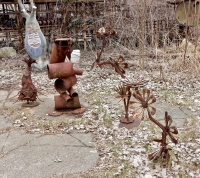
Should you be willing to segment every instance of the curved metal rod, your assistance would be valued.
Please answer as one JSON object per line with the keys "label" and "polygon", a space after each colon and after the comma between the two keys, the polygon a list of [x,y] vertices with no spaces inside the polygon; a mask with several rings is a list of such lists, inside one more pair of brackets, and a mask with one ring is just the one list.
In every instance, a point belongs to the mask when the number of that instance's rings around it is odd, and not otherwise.
{"label": "curved metal rod", "polygon": [[152,115],[150,113],[149,108],[147,108],[148,115],[150,120],[160,127],[163,131],[165,131],[165,127],[158,121],[152,117]]}

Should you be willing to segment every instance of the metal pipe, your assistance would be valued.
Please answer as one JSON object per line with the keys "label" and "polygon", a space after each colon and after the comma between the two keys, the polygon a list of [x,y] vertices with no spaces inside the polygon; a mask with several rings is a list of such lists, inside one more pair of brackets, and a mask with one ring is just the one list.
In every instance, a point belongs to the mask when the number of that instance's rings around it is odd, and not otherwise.
{"label": "metal pipe", "polygon": [[59,78],[55,81],[54,86],[57,92],[60,94],[64,93],[69,89],[75,84],[76,84],[77,80],[76,76],[75,75],[73,76],[62,79]]}
{"label": "metal pipe", "polygon": [[75,75],[82,75],[83,74],[83,70],[74,68],[73,67]]}
{"label": "metal pipe", "polygon": [[68,100],[67,102],[59,95],[55,95],[57,96],[54,96],[55,105],[55,109],[57,110],[62,109],[74,109],[81,108],[80,102],[79,101],[79,97],[72,97],[72,100]]}
{"label": "metal pipe", "polygon": [[72,86],[68,91],[70,94],[70,96],[74,97],[78,96],[78,94],[73,88]]}
{"label": "metal pipe", "polygon": [[47,65],[48,75],[49,79],[61,78],[65,78],[75,75],[81,75],[83,74],[83,70],[79,69],[73,68],[73,63],[71,62],[60,62],[62,63],[49,64]]}
{"label": "metal pipe", "polygon": [[59,95],[67,102],[73,99],[65,92]]}
{"label": "metal pipe", "polygon": [[73,66],[72,62],[61,62],[63,63],[48,64],[47,67],[48,71],[48,75],[49,79],[60,78],[64,78],[72,76],[75,74],[73,67]]}
{"label": "metal pipe", "polygon": [[65,61],[66,56],[69,56],[70,50],[70,48],[68,44],[68,41],[62,41],[62,44],[61,41],[55,41],[54,45],[52,49],[51,55],[49,59],[49,63],[51,64],[56,63],[60,63]]}

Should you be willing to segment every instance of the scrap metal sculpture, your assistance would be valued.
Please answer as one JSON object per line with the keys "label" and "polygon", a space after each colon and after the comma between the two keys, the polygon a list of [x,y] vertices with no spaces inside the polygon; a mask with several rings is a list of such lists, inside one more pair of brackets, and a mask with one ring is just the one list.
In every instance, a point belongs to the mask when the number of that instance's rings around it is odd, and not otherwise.
{"label": "scrap metal sculpture", "polygon": [[[74,90],[73,85],[75,85],[77,81],[76,75],[82,75],[83,71],[84,70],[72,68],[74,67],[71,61],[71,54],[73,50],[73,45],[72,41],[68,38],[63,38],[59,39],[56,39],[53,47],[51,55],[49,61],[50,64],[47,65],[49,79],[56,79],[54,85],[54,86],[56,90],[60,95],[58,95],[54,96],[55,105],[55,109],[57,110],[68,109],[74,109],[81,108],[81,106],[79,100],[78,93]],[[65,63],[65,61],[66,55],[69,61]],[[55,112],[54,112],[49,115],[55,115]]]}
{"label": "scrap metal sculpture", "polygon": [[[114,88],[115,91],[119,94],[121,98],[124,102],[125,112],[125,117],[120,118],[120,127],[125,127],[128,129],[130,129],[139,125],[141,120],[149,119],[160,128],[162,129],[162,138],[160,139],[153,139],[153,141],[160,142],[160,144],[161,148],[157,151],[152,153],[148,156],[150,160],[157,161],[160,159],[163,163],[168,163],[170,159],[170,155],[169,152],[170,148],[167,147],[168,143],[167,142],[167,136],[169,136],[171,140],[174,144],[178,143],[177,139],[174,138],[173,134],[178,134],[178,131],[176,127],[171,125],[173,121],[170,115],[168,115],[168,112],[165,112],[165,126],[155,119],[153,116],[156,112],[156,108],[151,105],[156,102],[156,98],[152,95],[150,90],[145,88],[143,88],[140,92],[139,87],[143,87],[148,81],[143,79],[138,82],[135,82],[132,77],[131,79],[126,78],[123,82],[123,85],[119,85],[119,86]],[[129,108],[133,109],[132,116],[131,118],[129,115],[129,111],[128,113]],[[131,96],[133,96],[135,100],[131,100]],[[131,90],[133,87],[134,91],[132,92]]]}
{"label": "scrap metal sculpture", "polygon": [[130,108],[134,109],[133,110],[132,114],[137,118],[141,118],[141,120],[145,120],[144,119],[149,117],[148,114],[154,115],[156,111],[156,108],[152,106],[151,105],[156,102],[156,98],[152,95],[149,89],[143,88],[141,93],[139,90],[135,90],[135,92],[133,92],[133,97],[137,100],[130,102]]}
{"label": "scrap metal sculpture", "polygon": [[170,159],[170,157],[169,150],[172,148],[167,148],[168,143],[167,142],[167,136],[169,136],[171,140],[174,144],[176,144],[178,143],[177,138],[176,140],[172,134],[178,134],[178,131],[176,127],[175,126],[171,126],[172,122],[173,122],[171,117],[166,111],[165,113],[165,119],[164,117],[165,122],[165,126],[163,125],[155,119],[150,115],[149,116],[150,120],[160,127],[162,130],[162,138],[160,139],[153,139],[153,141],[160,142],[160,144],[161,148],[157,151],[150,154],[149,153],[149,158],[150,160],[154,160],[156,161],[160,158],[164,163],[168,163]]}
{"label": "scrap metal sculpture", "polygon": [[[153,139],[153,141],[160,142],[161,144],[160,143],[161,148],[157,151],[150,154],[149,155],[149,159],[152,160],[156,161],[160,159],[163,163],[168,163],[170,158],[170,156],[169,152],[170,148],[167,147],[168,143],[167,142],[167,136],[169,136],[171,140],[174,144],[177,144],[179,142],[174,137],[172,134],[178,134],[178,131],[176,127],[171,125],[173,121],[170,115],[168,115],[168,112],[165,112],[165,119],[164,117],[165,122],[165,126],[155,119],[153,116],[155,114],[156,110],[157,109],[150,105],[156,102],[156,98],[152,95],[149,89],[143,89],[142,91],[142,95],[137,89],[133,94],[133,95],[136,100],[137,101],[130,103],[133,105],[129,107],[131,107],[134,109],[133,114],[135,117],[137,114],[138,118],[140,115],[143,121],[146,118],[148,118],[155,124],[160,128],[162,129],[162,138],[160,139]],[[134,105],[136,104],[140,104],[136,107]],[[147,115],[144,114],[145,111],[147,111]],[[139,111],[140,109],[140,113]]]}
{"label": "scrap metal sculpture", "polygon": [[[129,110],[128,112],[130,105],[131,101],[130,101],[132,93],[131,89],[133,88],[137,91],[138,91],[138,87],[142,87],[149,81],[143,79],[139,81],[135,82],[132,78],[130,80],[126,78],[123,82],[123,84],[119,86],[114,88],[114,89],[120,96],[124,103],[125,113],[125,117],[120,118],[120,122],[123,123],[119,126],[125,126],[129,128],[133,127],[137,127],[140,123],[140,120],[134,117],[129,117]],[[132,125],[127,125],[130,124]]]}
{"label": "scrap metal sculpture", "polygon": [[[114,67],[116,72],[121,75],[122,78],[125,78],[124,74],[125,74],[124,68],[128,68],[128,64],[124,62],[126,60],[120,55],[118,59],[119,60],[115,60],[111,57],[106,61],[102,61],[101,63],[101,56],[104,50],[106,43],[106,41],[107,37],[112,36],[114,36],[116,33],[111,27],[109,24],[104,24],[103,27],[100,28],[97,33],[97,37],[98,37],[102,40],[102,44],[101,49],[97,51],[97,56],[95,61],[92,65],[90,70],[92,70],[96,63],[100,68],[103,65],[109,64],[113,67]],[[123,67],[122,69],[121,65],[120,67],[121,64]]]}
{"label": "scrap metal sculpture", "polygon": [[22,78],[22,88],[20,92],[19,91],[19,95],[18,99],[21,100],[25,100],[28,102],[23,104],[22,105],[22,106],[27,107],[33,107],[38,105],[40,103],[36,102],[35,102],[37,98],[37,90],[35,86],[33,85],[31,77],[31,64],[36,63],[36,61],[30,58],[29,59],[25,59],[23,60],[28,66]]}
{"label": "scrap metal sculpture", "polygon": [[120,96],[124,103],[125,113],[125,117],[123,117],[119,120],[123,123],[130,123],[134,122],[134,118],[133,117],[129,117],[129,111],[128,113],[130,98],[131,98],[131,94],[132,94],[130,90],[130,87],[127,87],[123,85],[119,86],[114,88],[116,89],[114,89]]}

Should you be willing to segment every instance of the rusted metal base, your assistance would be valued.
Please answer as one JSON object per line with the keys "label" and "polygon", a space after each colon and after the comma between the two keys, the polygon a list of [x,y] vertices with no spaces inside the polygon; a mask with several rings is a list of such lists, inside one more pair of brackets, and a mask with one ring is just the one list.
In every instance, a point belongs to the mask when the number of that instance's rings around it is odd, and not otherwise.
{"label": "rusted metal base", "polygon": [[48,113],[48,115],[53,116],[59,116],[63,114],[63,112],[55,111]]}
{"label": "rusted metal base", "polygon": [[23,102],[22,107],[34,107],[39,105],[39,102],[30,102],[28,103],[24,103]]}
{"label": "rusted metal base", "polygon": [[58,110],[54,110],[54,111],[48,113],[49,116],[56,116],[54,117],[59,116],[63,114],[73,114],[79,116],[80,116],[86,111],[85,107],[81,106],[82,107],[77,109],[63,108]]}
{"label": "rusted metal base", "polygon": [[139,119],[133,119],[133,122],[125,123],[120,122],[119,127],[119,128],[126,127],[127,129],[131,129],[135,127],[138,127],[140,124],[141,120]]}
{"label": "rusted metal base", "polygon": [[134,122],[134,118],[130,117],[127,118],[123,117],[121,119],[120,117],[120,122],[128,124],[129,123],[130,123]]}
{"label": "rusted metal base", "polygon": [[76,109],[81,108],[80,101],[79,103],[79,98],[78,96],[74,97],[72,97],[72,100],[68,100],[67,102],[59,95],[55,96],[54,95],[55,106],[55,110],[66,109]]}
{"label": "rusted metal base", "polygon": [[81,107],[81,108],[73,110],[71,113],[77,115],[81,115],[87,110],[83,107]]}
{"label": "rusted metal base", "polygon": [[148,158],[153,161],[155,162],[159,160],[159,159],[162,160],[162,163],[167,164],[168,164],[168,163],[170,159],[169,149],[170,150],[172,149],[165,147],[161,147],[160,150],[158,150],[148,155]]}

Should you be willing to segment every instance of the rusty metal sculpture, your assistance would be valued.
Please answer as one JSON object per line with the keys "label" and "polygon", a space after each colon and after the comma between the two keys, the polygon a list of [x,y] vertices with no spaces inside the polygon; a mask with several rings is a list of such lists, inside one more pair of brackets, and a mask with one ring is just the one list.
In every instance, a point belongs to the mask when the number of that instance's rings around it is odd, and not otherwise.
{"label": "rusty metal sculpture", "polygon": [[[119,60],[115,60],[111,57],[106,61],[102,61],[101,63],[101,56],[104,50],[106,43],[106,41],[107,37],[112,36],[114,36],[116,33],[111,27],[109,24],[104,24],[104,26],[99,29],[97,33],[97,37],[99,37],[102,41],[102,45],[100,50],[98,51],[97,52],[97,57],[95,61],[92,65],[90,70],[92,70],[96,64],[100,67],[103,65],[109,64],[113,67],[114,67],[116,72],[121,75],[122,78],[125,78],[124,74],[125,74],[124,68],[128,68],[128,64],[124,62],[126,60],[120,55],[118,59]],[[120,67],[121,64],[123,67],[122,69],[121,65]]]}
{"label": "rusty metal sculpture", "polygon": [[128,111],[129,107],[130,97],[131,99],[131,94],[132,94],[130,90],[130,87],[127,87],[123,85],[119,86],[114,88],[114,89],[120,96],[124,103],[125,113],[125,117],[123,117],[119,120],[123,123],[130,123],[134,122],[134,118],[133,117],[129,117]]}
{"label": "rusty metal sculpture", "polygon": [[124,126],[128,128],[136,127],[140,124],[140,120],[135,117],[129,117],[129,112],[128,112],[131,101],[130,101],[132,93],[131,90],[133,88],[137,91],[138,91],[138,87],[142,87],[149,81],[143,79],[139,81],[133,81],[132,77],[130,80],[126,78],[123,82],[123,84],[119,86],[114,88],[114,89],[120,96],[124,103],[125,113],[125,117],[120,118],[120,123],[121,121],[120,127],[122,127]]}
{"label": "rusty metal sculpture", "polygon": [[95,61],[92,65],[91,69],[91,71],[96,63],[98,65],[99,64],[101,60],[101,56],[104,50],[106,44],[106,40],[108,36],[113,36],[115,35],[115,31],[112,29],[111,28],[109,24],[104,24],[104,26],[100,28],[96,34],[98,35],[96,36],[102,40],[102,42],[101,49],[97,51],[97,57]]}
{"label": "rusty metal sculpture", "polygon": [[[75,85],[77,81],[76,75],[82,75],[83,71],[84,70],[73,68],[73,64],[74,63],[70,62],[71,58],[71,54],[73,50],[73,45],[72,41],[68,38],[62,38],[60,39],[56,39],[55,42],[49,61],[50,64],[47,65],[49,79],[56,79],[54,85],[54,86],[56,90],[60,95],[58,95],[54,96],[55,106],[55,110],[70,109],[76,109],[81,108],[81,105],[79,101],[78,93],[73,89],[73,85]],[[49,113],[49,114],[54,116],[56,115],[60,115],[61,112],[51,112],[53,113]],[[68,58],[69,62],[65,62],[66,55]]]}
{"label": "rusty metal sculpture", "polygon": [[[130,108],[134,109],[132,113],[134,117],[139,118],[141,115],[141,120],[145,120],[144,119],[149,117],[148,113],[151,113],[149,114],[154,115],[156,111],[156,108],[152,106],[151,105],[156,102],[156,98],[152,95],[149,89],[143,88],[141,94],[139,90],[135,90],[134,94],[133,92],[133,97],[137,100],[135,101],[131,101],[130,104]],[[147,110],[147,114],[146,112]]]}
{"label": "rusty metal sculpture", "polygon": [[165,122],[165,126],[163,125],[151,116],[151,114],[149,114],[149,116],[150,120],[160,127],[162,130],[162,138],[160,139],[153,139],[153,141],[160,142],[160,144],[161,148],[157,151],[150,154],[149,153],[149,158],[150,160],[154,160],[156,161],[160,158],[164,163],[168,163],[170,159],[170,155],[169,152],[170,148],[167,148],[168,143],[167,142],[167,136],[169,136],[171,140],[174,144],[176,144],[178,143],[177,138],[176,140],[172,134],[178,134],[178,131],[176,127],[175,126],[171,126],[172,122],[173,122],[171,117],[166,111],[165,113],[165,119],[164,117]]}
{"label": "rusty metal sculpture", "polygon": [[[119,60],[115,60],[111,57],[110,56],[109,60],[103,62],[99,62],[98,65],[100,67],[103,65],[109,64],[113,67],[114,67],[116,72],[121,75],[122,78],[125,78],[124,73],[125,75],[125,70],[123,69],[124,68],[128,68],[128,64],[124,62],[126,60],[120,55],[118,59]],[[122,67],[120,65],[124,66],[123,67],[122,69]]]}
{"label": "rusty metal sculpture", "polygon": [[28,66],[22,78],[22,88],[20,92],[19,91],[19,95],[18,99],[21,100],[26,100],[27,102],[28,103],[23,103],[22,106],[25,107],[33,107],[38,105],[40,103],[36,102],[35,102],[37,98],[37,90],[35,86],[33,85],[31,77],[31,64],[35,63],[37,62],[33,59],[29,58],[30,59],[25,59],[23,60]]}
{"label": "rusty metal sculpture", "polygon": [[[149,159],[152,160],[156,161],[160,159],[163,163],[168,163],[170,158],[170,156],[169,152],[170,148],[167,148],[168,143],[167,142],[167,136],[169,136],[172,142],[176,144],[178,143],[177,138],[176,140],[172,134],[178,134],[178,131],[176,127],[175,126],[171,126],[172,122],[173,122],[171,117],[166,111],[165,114],[165,126],[163,125],[153,117],[154,113],[155,115],[156,109],[150,105],[156,102],[156,98],[152,95],[151,96],[150,90],[147,89],[143,89],[142,91],[142,95],[137,89],[133,94],[134,98],[138,101],[136,102],[132,102],[132,109],[133,107],[135,109],[133,113],[133,115],[137,116],[138,118],[141,114],[143,119],[145,118],[144,113],[145,109],[147,112],[146,118],[147,117],[148,118],[155,124],[162,129],[162,138],[160,139],[155,139],[152,141],[160,142],[161,148],[157,151],[150,154],[149,155]],[[139,105],[138,107],[134,107],[133,105],[139,103]],[[139,107],[142,111],[143,112],[137,112],[139,111]]]}
{"label": "rusty metal sculpture", "polygon": [[[165,126],[163,125],[152,116],[156,113],[156,108],[151,105],[156,102],[156,98],[152,95],[150,90],[145,88],[144,88],[140,91],[139,92],[139,87],[143,87],[148,81],[143,79],[137,81],[136,83],[133,78],[127,79],[129,78],[125,78],[122,85],[118,85],[120,86],[114,88],[115,91],[119,94],[121,98],[124,102],[125,112],[125,117],[120,118],[120,123],[119,127],[125,127],[128,129],[130,129],[139,125],[140,124],[140,120],[149,119],[160,128],[162,129],[162,138],[160,139],[156,139],[152,140],[160,143],[161,148],[157,151],[152,153],[148,156],[150,160],[156,161],[160,159],[163,163],[168,163],[170,159],[170,155],[169,152],[170,148],[167,147],[168,143],[167,142],[167,136],[169,136],[171,140],[175,145],[179,142],[174,137],[172,134],[178,134],[178,130],[175,126],[171,126],[172,122],[173,122],[171,117],[166,111],[165,114]],[[131,118],[129,115],[129,111],[128,113],[129,108],[133,109],[132,116]],[[135,100],[131,100],[131,96],[133,96]],[[131,88],[133,88],[134,92],[131,91]]]}

